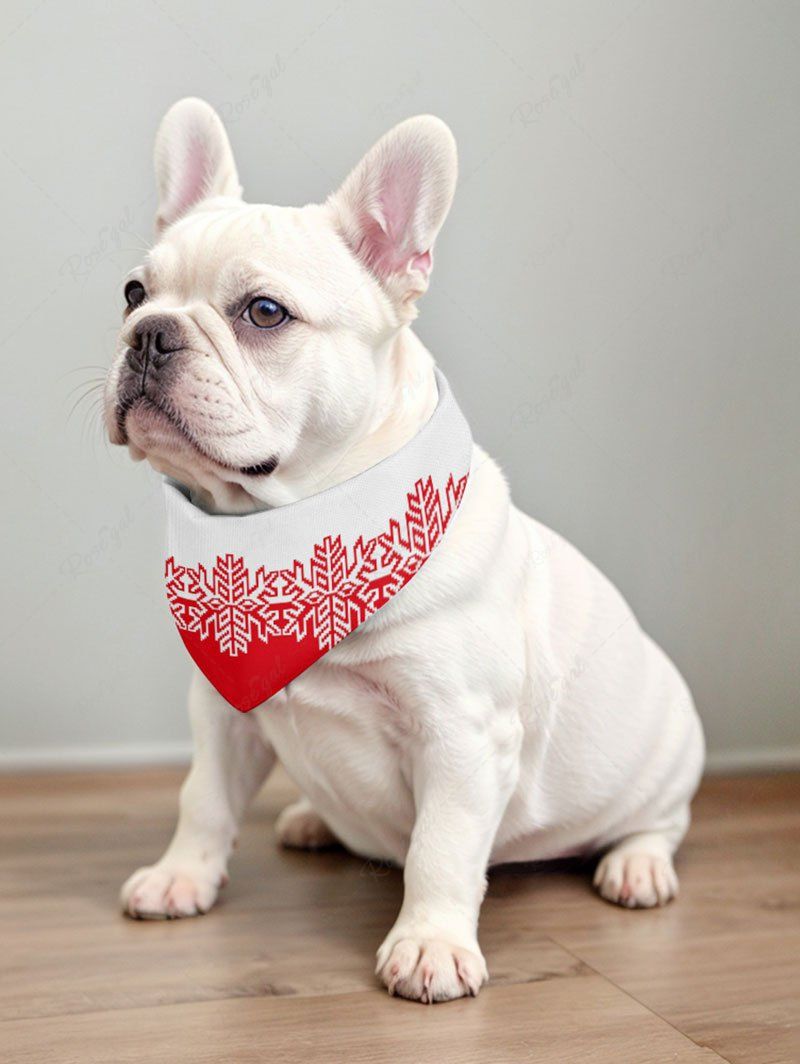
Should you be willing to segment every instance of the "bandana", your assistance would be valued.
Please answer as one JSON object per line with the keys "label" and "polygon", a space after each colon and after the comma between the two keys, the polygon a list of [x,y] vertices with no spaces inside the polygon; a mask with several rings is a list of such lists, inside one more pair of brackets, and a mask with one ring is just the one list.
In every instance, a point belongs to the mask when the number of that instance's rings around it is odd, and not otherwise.
{"label": "bandana", "polygon": [[441,541],[465,495],[472,456],[470,429],[443,375],[437,369],[438,403],[430,419],[402,449],[349,480],[292,504],[243,516],[209,515],[192,503],[188,490],[170,479],[164,482],[167,522],[166,594],[173,618],[186,649],[209,681],[232,706],[245,713],[274,695],[390,601],[419,571]]}

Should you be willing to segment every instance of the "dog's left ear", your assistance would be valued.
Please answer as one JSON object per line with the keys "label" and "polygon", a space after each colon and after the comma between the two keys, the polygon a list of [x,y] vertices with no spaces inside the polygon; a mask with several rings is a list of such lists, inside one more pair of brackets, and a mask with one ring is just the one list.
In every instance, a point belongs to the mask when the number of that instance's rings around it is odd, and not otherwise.
{"label": "dog's left ear", "polygon": [[377,142],[328,201],[347,243],[399,304],[410,304],[427,289],[434,242],[451,205],[457,176],[457,155],[454,137],[446,124],[436,117],[424,115],[409,119],[396,126]]}
{"label": "dog's left ear", "polygon": [[214,196],[240,197],[242,192],[230,144],[221,119],[209,104],[197,98],[185,98],[174,104],[165,115],[157,132],[155,148],[155,166],[158,194],[156,229],[159,234],[204,199]]}

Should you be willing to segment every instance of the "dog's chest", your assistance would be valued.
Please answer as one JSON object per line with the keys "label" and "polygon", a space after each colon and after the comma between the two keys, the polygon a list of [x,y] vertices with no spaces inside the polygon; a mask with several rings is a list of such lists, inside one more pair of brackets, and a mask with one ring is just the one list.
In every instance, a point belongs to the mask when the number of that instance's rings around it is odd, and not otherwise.
{"label": "dog's chest", "polygon": [[308,670],[262,710],[255,711],[264,737],[272,744],[289,775],[322,814],[335,834],[351,849],[368,857],[403,861],[414,820],[414,806],[410,787],[406,739],[415,724],[391,687],[368,667],[332,667],[323,663]]}
{"label": "dog's chest", "polygon": [[[503,611],[507,621],[498,622],[498,587],[505,587],[509,570],[521,571],[523,555],[521,545],[509,543],[505,532],[508,503],[505,486],[490,462],[481,462],[454,528],[421,571],[399,595],[262,708],[254,710],[265,738],[271,743],[290,775],[336,834],[351,850],[373,857],[404,861],[415,817],[411,766],[412,756],[434,721],[437,732],[450,725],[460,729],[460,707],[469,700],[472,681],[484,692],[484,711],[490,716],[501,693],[506,695],[523,669],[523,656],[508,649],[520,642],[514,610]],[[487,579],[491,549],[496,547],[501,563],[492,569],[492,580]],[[501,645],[502,654],[486,654],[487,632],[490,646]],[[504,630],[511,626],[514,639]]]}

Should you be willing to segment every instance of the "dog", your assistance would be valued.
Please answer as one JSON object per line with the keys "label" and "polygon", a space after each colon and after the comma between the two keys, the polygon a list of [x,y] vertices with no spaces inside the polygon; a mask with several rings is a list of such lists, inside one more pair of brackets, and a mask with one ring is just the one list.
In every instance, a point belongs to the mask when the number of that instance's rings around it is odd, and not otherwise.
{"label": "dog", "polygon": [[[337,841],[362,856],[404,867],[403,905],[377,954],[377,975],[391,993],[426,1003],[477,994],[489,976],[476,933],[489,865],[598,854],[595,883],[601,897],[627,907],[663,906],[678,890],[672,857],[686,831],[704,757],[702,730],[687,687],[672,662],[641,629],[620,594],[573,546],[513,506],[500,468],[475,445],[469,490],[445,539],[410,586],[277,695],[247,715],[235,712],[197,671],[188,696],[196,754],[180,795],[179,825],[162,859],[133,873],[121,890],[122,909],[138,918],[194,916],[209,911],[227,877],[227,862],[247,805],[279,758],[304,796],[280,814],[276,833],[284,845],[312,849]],[[288,504],[343,482],[400,449],[426,423],[438,399],[432,358],[411,328],[431,274],[434,244],[454,196],[457,166],[454,138],[445,123],[431,116],[411,117],[382,137],[325,203],[294,208],[244,204],[230,144],[218,115],[201,100],[185,99],[167,111],[156,138],[157,242],[125,284],[124,322],[104,390],[108,438],[186,487],[195,503],[213,513],[240,514]]]}

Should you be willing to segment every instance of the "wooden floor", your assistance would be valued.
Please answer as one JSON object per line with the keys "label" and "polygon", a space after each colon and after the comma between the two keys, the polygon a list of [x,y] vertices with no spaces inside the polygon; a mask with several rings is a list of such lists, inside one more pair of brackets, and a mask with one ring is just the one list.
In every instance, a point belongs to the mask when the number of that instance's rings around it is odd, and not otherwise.
{"label": "wooden floor", "polygon": [[660,911],[624,911],[598,900],[590,888],[588,870],[574,867],[501,869],[492,874],[482,917],[481,938],[493,980],[477,999],[427,1007],[389,998],[373,982],[373,954],[400,905],[401,874],[339,852],[311,855],[277,850],[271,825],[291,792],[284,780],[271,782],[248,819],[221,904],[205,917],[174,922],[133,922],[117,913],[118,886],[134,867],[158,857],[172,828],[180,773],[160,771],[1,779],[0,1059],[4,1063],[190,1062],[194,1064],[303,1061],[489,1064],[504,1062],[613,1062],[617,1064],[717,1061],[797,1064],[800,1059],[800,775],[707,781],[695,805],[695,823],[678,861],[683,891],[677,902]]}

